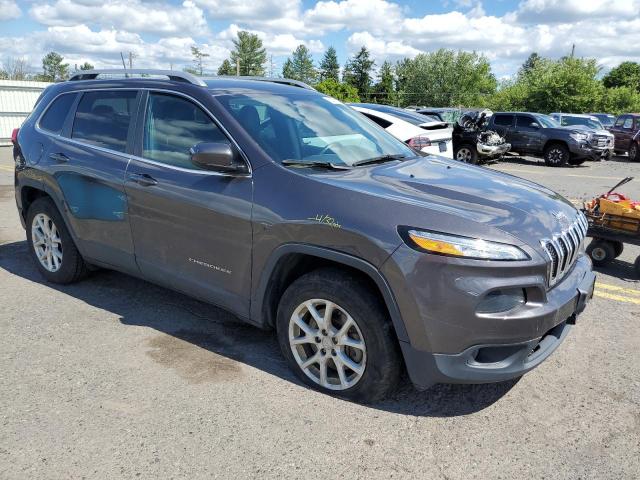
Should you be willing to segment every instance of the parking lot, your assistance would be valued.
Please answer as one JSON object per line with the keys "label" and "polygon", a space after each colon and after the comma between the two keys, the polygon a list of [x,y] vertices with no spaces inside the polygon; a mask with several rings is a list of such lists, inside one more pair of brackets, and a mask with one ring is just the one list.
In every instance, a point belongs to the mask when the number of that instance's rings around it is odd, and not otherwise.
{"label": "parking lot", "polygon": [[[406,383],[394,397],[380,404],[365,406],[342,401],[307,389],[297,381],[283,362],[274,335],[237,322],[229,313],[119,273],[100,270],[76,285],[61,286],[44,283],[30,259],[14,203],[11,150],[0,148],[0,478],[316,478],[554,478],[571,479],[638,478],[640,466],[640,280],[632,267],[640,249],[629,246],[612,266],[599,270],[594,299],[558,351],[537,369],[514,382],[472,386],[439,385],[421,393]],[[489,166],[548,186],[576,203],[602,193],[626,176],[638,177],[622,191],[640,200],[640,163],[628,163],[623,156],[608,162],[587,162],[582,167],[554,169],[532,159],[512,157]]]}

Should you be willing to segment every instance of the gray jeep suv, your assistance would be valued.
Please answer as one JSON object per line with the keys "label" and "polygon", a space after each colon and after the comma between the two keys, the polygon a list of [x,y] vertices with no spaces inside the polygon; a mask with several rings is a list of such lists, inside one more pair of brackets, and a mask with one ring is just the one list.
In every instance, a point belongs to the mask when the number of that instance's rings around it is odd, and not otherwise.
{"label": "gray jeep suv", "polygon": [[591,296],[595,278],[583,247],[587,226],[584,216],[561,196],[541,186],[508,175],[432,156],[423,157],[344,104],[304,86],[235,78],[200,79],[180,72],[128,71],[128,79],[111,71],[83,72],[46,90],[17,136],[23,157],[15,169],[16,202],[35,264],[48,282],[73,283],[95,267],[119,270],[228,309],[243,320],[262,328],[275,328],[284,357],[298,377],[309,386],[357,401],[374,402],[391,392],[405,367],[413,383],[422,389],[439,382],[480,383],[501,381],[522,375],[544,361],[564,339]]}

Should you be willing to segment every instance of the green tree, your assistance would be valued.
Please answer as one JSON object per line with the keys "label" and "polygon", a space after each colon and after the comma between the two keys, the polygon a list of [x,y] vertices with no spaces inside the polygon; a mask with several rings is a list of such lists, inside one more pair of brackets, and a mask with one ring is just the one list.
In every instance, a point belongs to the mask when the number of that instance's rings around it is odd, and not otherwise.
{"label": "green tree", "polygon": [[317,91],[333,97],[344,102],[359,102],[360,100],[357,89],[354,87],[346,83],[337,81],[331,77],[318,83],[315,87]]}
{"label": "green tree", "polygon": [[529,56],[525,61],[521,67],[519,73],[520,75],[527,74],[534,70],[536,66],[541,59],[537,52],[532,52]]}
{"label": "green tree", "polygon": [[89,70],[93,70],[94,68],[94,66],[88,62],[85,62],[78,68],[83,71]]}
{"label": "green tree", "polygon": [[339,64],[335,48],[331,45],[326,51],[320,64],[320,70],[319,75],[321,80],[333,79],[337,82],[339,82],[340,65]]}
{"label": "green tree", "polygon": [[194,64],[193,70],[197,74],[201,76],[203,75],[204,67],[204,59],[210,56],[209,54],[204,52],[196,46],[191,46],[191,53],[193,60],[193,66]]}
{"label": "green tree", "polygon": [[451,107],[464,106],[475,107],[484,106],[489,98],[496,92],[497,82],[491,71],[490,63],[487,58],[475,52],[466,52],[441,49],[437,51],[419,55],[396,66],[396,71],[400,80],[401,88],[399,93],[402,105],[428,105],[436,107]]}
{"label": "green tree", "polygon": [[608,88],[621,87],[630,87],[634,89],[638,92],[640,92],[640,64],[636,62],[626,61],[611,70],[608,74],[603,77],[603,85]]}
{"label": "green tree", "polygon": [[66,80],[69,76],[69,64],[63,63],[63,57],[59,54],[52,51],[45,55],[42,60],[43,74],[39,77],[44,81],[52,82],[58,80]]}
{"label": "green tree", "polygon": [[606,88],[604,90],[599,110],[616,114],[640,111],[640,93],[632,87],[626,86],[622,86],[620,87]]}
{"label": "green tree", "polygon": [[394,104],[396,101],[395,89],[394,87],[395,81],[393,68],[390,62],[384,61],[380,69],[379,76],[379,80],[374,87],[374,90],[372,94],[373,98],[377,103],[390,104]]}
{"label": "green tree", "polygon": [[310,52],[307,47],[303,45],[299,45],[293,53],[291,59],[288,58],[283,67],[283,77],[298,80],[310,84],[314,83],[317,75]]}
{"label": "green tree", "polygon": [[292,60],[288,57],[283,64],[282,74],[283,78],[287,78],[292,79],[295,75],[295,73]]}
{"label": "green tree", "polygon": [[234,67],[228,59],[225,59],[222,63],[218,69],[217,74],[220,75],[224,75],[229,76],[234,75],[237,73],[235,68]]}
{"label": "green tree", "polygon": [[371,88],[371,72],[375,64],[375,62],[370,58],[370,54],[366,47],[362,46],[359,52],[354,57],[349,60],[345,66],[345,70],[343,74],[343,81],[353,86],[357,89],[361,99],[367,99]]}
{"label": "green tree", "polygon": [[245,31],[239,31],[237,39],[233,40],[234,45],[234,49],[231,53],[231,64],[234,65],[239,62],[241,76],[264,76],[264,65],[267,58],[266,51],[259,37],[255,34]]}

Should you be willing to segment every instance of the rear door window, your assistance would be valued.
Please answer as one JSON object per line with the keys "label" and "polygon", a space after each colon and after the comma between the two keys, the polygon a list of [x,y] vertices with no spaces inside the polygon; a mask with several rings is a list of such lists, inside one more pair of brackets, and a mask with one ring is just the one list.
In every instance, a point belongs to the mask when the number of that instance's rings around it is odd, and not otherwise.
{"label": "rear door window", "polygon": [[513,115],[497,114],[496,114],[493,121],[495,125],[504,126],[510,126],[513,124],[513,120],[514,116]]}
{"label": "rear door window", "polygon": [[[142,157],[148,159],[174,166],[191,169],[199,169],[191,161],[190,148],[200,143],[207,142],[228,142],[229,140],[216,124],[199,106],[185,98],[168,94],[150,92],[146,109]],[[255,111],[255,122],[259,123],[260,112]]]}
{"label": "rear door window", "polygon": [[[386,120],[370,114],[362,112],[359,113],[361,113],[366,117],[368,118],[383,128],[387,128],[392,125],[392,123]],[[427,121],[426,117],[424,121]]]}
{"label": "rear door window", "polygon": [[84,93],[77,107],[71,137],[94,145],[125,153],[127,146],[127,139],[130,123],[135,112],[137,91],[123,90],[121,91],[97,91]]}
{"label": "rear door window", "polygon": [[63,128],[65,121],[74,102],[76,97],[76,93],[72,93],[68,94],[64,94],[56,98],[50,105],[45,112],[39,123],[39,127],[44,130],[51,132],[55,134],[60,134]]}

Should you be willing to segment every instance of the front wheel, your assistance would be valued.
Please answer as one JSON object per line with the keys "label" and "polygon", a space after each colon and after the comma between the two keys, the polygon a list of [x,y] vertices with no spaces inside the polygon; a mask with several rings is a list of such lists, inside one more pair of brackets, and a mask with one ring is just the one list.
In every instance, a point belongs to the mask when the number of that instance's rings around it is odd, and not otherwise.
{"label": "front wheel", "polygon": [[64,284],[75,282],[84,276],[87,270],[86,264],[75,245],[58,210],[52,200],[46,197],[42,197],[35,200],[29,208],[27,216],[27,240],[30,252],[40,273],[50,282]]}
{"label": "front wheel", "polygon": [[629,149],[628,156],[629,154],[629,160],[632,161],[640,161],[640,152],[637,144],[636,143],[632,143]]}
{"label": "front wheel", "polygon": [[478,164],[478,154],[477,149],[473,146],[469,144],[464,144],[456,149],[454,153],[454,158],[459,161],[466,163],[473,164]]}
{"label": "front wheel", "polygon": [[320,391],[338,395],[357,402],[371,403],[384,398],[396,387],[401,371],[401,360],[395,335],[386,310],[377,296],[362,285],[362,280],[351,273],[335,269],[320,269],[302,276],[290,285],[281,298],[277,316],[277,335],[283,355],[298,378],[311,387]]}
{"label": "front wheel", "polygon": [[568,161],[570,156],[570,152],[566,146],[562,144],[557,143],[551,145],[545,149],[544,156],[545,163],[549,166],[557,167],[561,167],[566,165]]}

